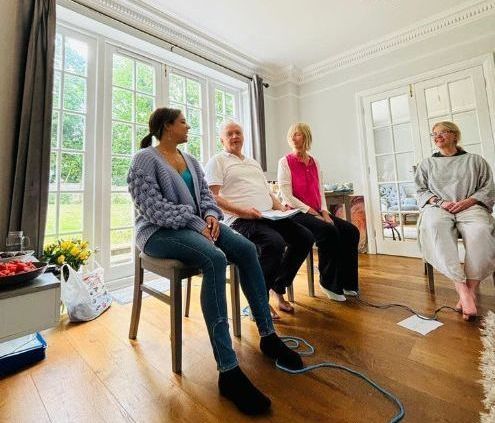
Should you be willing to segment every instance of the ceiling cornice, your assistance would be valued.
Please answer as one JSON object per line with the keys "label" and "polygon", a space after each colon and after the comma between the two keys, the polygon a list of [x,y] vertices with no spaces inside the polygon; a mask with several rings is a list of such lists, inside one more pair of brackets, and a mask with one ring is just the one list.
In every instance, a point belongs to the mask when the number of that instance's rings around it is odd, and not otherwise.
{"label": "ceiling cornice", "polygon": [[303,84],[319,79],[327,75],[406,46],[495,13],[495,0],[471,1],[452,9],[419,22],[414,25],[338,55],[300,69],[293,65],[282,67],[266,66],[192,27],[159,10],[148,5],[140,0],[72,0],[78,3],[89,6],[139,29],[159,37],[171,43],[184,48],[247,76],[257,73],[273,85],[281,85],[285,83]]}
{"label": "ceiling cornice", "polygon": [[260,73],[265,79],[272,79],[273,69],[264,68],[259,62],[216,40],[204,34],[190,26],[154,8],[139,0],[72,0],[76,3],[89,6],[93,9],[115,18],[138,29],[158,37],[172,44],[176,45],[229,68],[242,74],[249,76],[255,73]]}
{"label": "ceiling cornice", "polygon": [[371,59],[444,32],[470,23],[476,20],[495,13],[495,0],[485,0],[466,3],[456,8],[452,8],[443,13],[419,22],[412,26],[378,39],[342,54],[303,68],[299,77],[298,83],[301,84],[319,79],[326,75]]}

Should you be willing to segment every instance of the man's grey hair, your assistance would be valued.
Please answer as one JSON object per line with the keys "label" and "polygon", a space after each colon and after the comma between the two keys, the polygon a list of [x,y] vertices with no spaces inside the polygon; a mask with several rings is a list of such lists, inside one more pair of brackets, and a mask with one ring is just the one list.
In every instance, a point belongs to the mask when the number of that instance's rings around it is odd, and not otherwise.
{"label": "man's grey hair", "polygon": [[227,120],[223,122],[223,123],[220,127],[219,134],[221,138],[222,136],[222,135],[227,127],[233,124],[239,126],[241,129],[243,133],[244,131],[244,130],[241,124],[232,119],[227,119]]}

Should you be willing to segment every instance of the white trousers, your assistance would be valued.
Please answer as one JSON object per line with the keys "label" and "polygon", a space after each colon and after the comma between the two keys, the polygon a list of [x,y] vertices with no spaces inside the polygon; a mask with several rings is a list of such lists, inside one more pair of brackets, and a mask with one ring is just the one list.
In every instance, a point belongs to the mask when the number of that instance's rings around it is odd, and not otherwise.
{"label": "white trousers", "polygon": [[[456,214],[452,214],[441,208],[428,205],[421,212],[418,222],[418,240],[424,259],[440,272],[455,282],[463,282],[467,279],[482,280],[491,275],[495,270],[495,220],[485,207],[476,205]],[[464,267],[460,264],[458,252],[458,238],[460,234],[466,252],[465,256]]]}

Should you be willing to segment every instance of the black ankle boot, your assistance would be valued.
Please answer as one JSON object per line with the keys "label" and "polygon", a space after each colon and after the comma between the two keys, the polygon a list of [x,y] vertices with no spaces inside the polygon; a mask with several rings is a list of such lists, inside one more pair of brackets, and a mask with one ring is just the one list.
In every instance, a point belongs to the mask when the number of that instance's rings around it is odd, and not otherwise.
{"label": "black ankle boot", "polygon": [[299,354],[286,346],[276,333],[267,336],[261,337],[260,344],[260,348],[263,353],[269,357],[277,361],[282,366],[292,370],[298,370],[304,367],[302,360]]}
{"label": "black ankle boot", "polygon": [[220,372],[218,383],[220,394],[232,401],[238,408],[242,412],[249,415],[257,415],[267,413],[271,404],[271,400],[254,386],[242,371],[239,366],[225,372]]}

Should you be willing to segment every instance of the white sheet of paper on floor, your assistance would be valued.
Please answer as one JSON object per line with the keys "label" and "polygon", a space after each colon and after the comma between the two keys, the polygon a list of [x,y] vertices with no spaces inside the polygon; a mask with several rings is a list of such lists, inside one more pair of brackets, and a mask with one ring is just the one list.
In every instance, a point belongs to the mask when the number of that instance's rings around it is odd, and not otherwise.
{"label": "white sheet of paper on floor", "polygon": [[423,335],[425,335],[443,325],[444,324],[440,322],[435,320],[427,320],[421,319],[415,315],[412,316],[397,323],[398,325],[410,330],[417,332]]}

